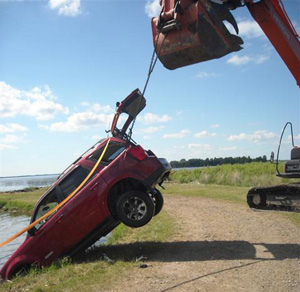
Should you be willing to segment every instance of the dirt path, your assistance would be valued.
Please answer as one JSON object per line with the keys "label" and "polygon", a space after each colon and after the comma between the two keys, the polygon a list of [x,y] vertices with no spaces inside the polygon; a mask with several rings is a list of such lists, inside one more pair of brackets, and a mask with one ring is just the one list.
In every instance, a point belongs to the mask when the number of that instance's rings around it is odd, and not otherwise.
{"label": "dirt path", "polygon": [[165,210],[176,218],[178,229],[172,241],[165,243],[157,243],[141,245],[140,249],[143,255],[148,257],[147,268],[137,268],[128,272],[120,281],[112,286],[110,291],[152,292],[159,291],[231,291],[276,291],[300,292],[300,229],[279,214],[268,212],[255,212],[244,206],[198,198],[173,197],[167,196],[165,200]]}

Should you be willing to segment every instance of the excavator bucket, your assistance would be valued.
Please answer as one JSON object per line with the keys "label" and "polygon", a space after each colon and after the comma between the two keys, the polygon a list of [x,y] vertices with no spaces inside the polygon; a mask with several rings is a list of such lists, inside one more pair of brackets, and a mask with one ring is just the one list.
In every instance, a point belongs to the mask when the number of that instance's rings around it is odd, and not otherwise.
{"label": "excavator bucket", "polygon": [[201,0],[197,1],[191,0],[162,0],[162,11],[160,16],[152,19],[152,29],[154,46],[159,59],[166,68],[171,70],[189,65],[222,57],[227,54],[242,49],[243,40],[239,37],[230,33],[222,21],[228,21],[234,28],[237,34],[238,30],[236,21],[230,12],[225,6],[214,3],[209,0]]}

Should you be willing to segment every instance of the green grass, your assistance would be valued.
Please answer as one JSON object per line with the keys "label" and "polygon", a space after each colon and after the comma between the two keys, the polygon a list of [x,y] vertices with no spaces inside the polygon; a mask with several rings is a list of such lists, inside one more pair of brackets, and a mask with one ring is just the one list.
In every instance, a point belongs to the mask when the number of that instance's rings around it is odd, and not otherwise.
{"label": "green grass", "polygon": [[32,269],[28,275],[24,277],[18,277],[13,279],[11,283],[5,283],[0,286],[0,291],[6,291],[17,292],[21,291],[44,292],[62,292],[85,291],[87,292],[109,290],[111,284],[118,282],[120,276],[128,269],[132,268],[136,264],[122,261],[118,261],[113,265],[110,264],[99,259],[99,260],[93,262],[56,264],[42,270],[36,270]]}
{"label": "green grass", "polygon": [[164,211],[162,212],[152,219],[148,224],[139,230],[139,232],[136,232],[136,229],[130,228],[122,224],[117,227],[110,238],[108,238],[108,245],[112,245],[117,243],[140,242],[148,241],[157,242],[161,242],[165,241],[170,238],[173,233],[175,229],[175,225],[174,221],[171,216]]}
{"label": "green grass", "polygon": [[[223,185],[251,187],[254,186],[266,186],[278,184],[291,182],[292,180],[283,179],[276,176],[275,164],[254,162],[253,163],[243,164],[236,164],[232,165],[228,164],[219,166],[196,169],[188,170],[189,169],[181,170],[174,170],[171,175],[170,180],[179,183],[184,183],[197,182],[205,184],[210,184]],[[282,169],[283,165],[279,165],[279,169]]]}
{"label": "green grass", "polygon": [[14,192],[0,193],[0,210],[5,211],[16,211],[19,213],[30,215],[37,201],[47,189],[47,188],[34,189],[28,188],[21,192],[20,191]]}
{"label": "green grass", "polygon": [[204,198],[221,200],[230,201],[242,204],[245,204],[246,195],[249,189],[248,187],[237,187],[217,185],[208,185],[196,183],[183,184],[177,183],[166,183],[166,190],[162,193],[166,194],[185,196],[201,197]]}

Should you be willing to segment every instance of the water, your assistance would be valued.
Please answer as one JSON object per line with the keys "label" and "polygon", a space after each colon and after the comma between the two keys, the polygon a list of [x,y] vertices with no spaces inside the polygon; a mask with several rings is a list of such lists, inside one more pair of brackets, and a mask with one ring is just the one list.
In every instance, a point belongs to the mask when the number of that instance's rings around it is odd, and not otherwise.
{"label": "water", "polygon": [[52,185],[55,180],[57,179],[58,175],[59,174],[52,174],[48,175],[38,175],[26,176],[4,177],[0,177],[0,192],[6,192],[10,191],[21,190],[30,187],[43,187]]}
{"label": "water", "polygon": [[[12,216],[8,214],[4,213],[0,213],[0,242],[2,242],[13,235],[18,232],[29,224],[30,220],[31,219],[27,216]],[[13,241],[2,247],[0,247],[0,270],[6,261],[21,244],[25,240],[27,233],[24,233]]]}

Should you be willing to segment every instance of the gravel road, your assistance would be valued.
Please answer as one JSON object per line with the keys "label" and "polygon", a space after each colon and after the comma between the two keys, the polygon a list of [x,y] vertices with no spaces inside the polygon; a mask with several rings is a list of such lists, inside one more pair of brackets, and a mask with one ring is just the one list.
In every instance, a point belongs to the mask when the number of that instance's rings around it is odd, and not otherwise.
{"label": "gravel road", "polygon": [[[165,210],[175,218],[177,226],[176,233],[169,242],[161,243],[140,243],[137,248],[141,254],[147,257],[146,268],[137,267],[132,270],[125,272],[124,277],[112,285],[110,291],[134,292],[179,291],[216,291],[245,291],[300,292],[300,228],[277,212],[259,211],[250,210],[247,206],[207,199],[191,197],[171,196],[165,196]],[[117,247],[125,250],[132,248],[130,244]]]}

